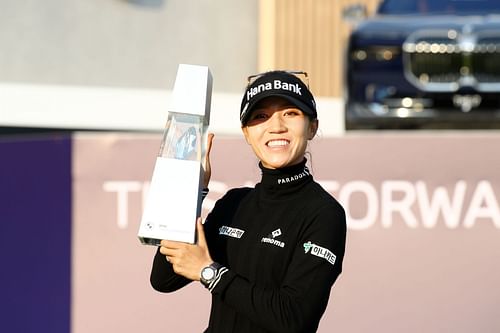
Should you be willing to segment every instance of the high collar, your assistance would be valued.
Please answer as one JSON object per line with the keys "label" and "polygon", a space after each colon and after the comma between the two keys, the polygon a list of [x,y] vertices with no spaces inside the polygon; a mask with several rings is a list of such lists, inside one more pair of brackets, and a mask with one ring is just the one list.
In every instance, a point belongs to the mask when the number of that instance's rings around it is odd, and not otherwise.
{"label": "high collar", "polygon": [[266,168],[259,162],[259,166],[262,172],[262,177],[261,182],[257,187],[261,189],[261,198],[266,199],[285,199],[292,195],[297,194],[299,189],[303,187],[306,184],[312,181],[312,177],[306,165],[307,160],[305,158],[301,163],[288,167],[277,169],[270,169]]}

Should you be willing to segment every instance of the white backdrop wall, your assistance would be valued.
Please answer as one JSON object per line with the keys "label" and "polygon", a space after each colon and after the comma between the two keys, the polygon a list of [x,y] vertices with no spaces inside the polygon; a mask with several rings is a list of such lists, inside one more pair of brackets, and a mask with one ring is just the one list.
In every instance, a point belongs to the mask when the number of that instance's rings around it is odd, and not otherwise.
{"label": "white backdrop wall", "polygon": [[0,81],[66,85],[82,85],[164,89],[172,87],[178,63],[186,63],[207,65],[218,75],[213,87],[215,91],[239,92],[243,86],[246,75],[255,71],[257,67],[257,1],[233,0],[72,0],[24,0],[20,1],[0,0]]}

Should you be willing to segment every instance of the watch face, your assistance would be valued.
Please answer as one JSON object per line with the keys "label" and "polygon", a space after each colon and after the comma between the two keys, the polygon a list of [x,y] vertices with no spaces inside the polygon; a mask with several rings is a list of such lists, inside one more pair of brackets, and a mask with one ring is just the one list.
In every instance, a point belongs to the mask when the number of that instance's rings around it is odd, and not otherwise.
{"label": "watch face", "polygon": [[214,278],[215,274],[215,270],[211,267],[205,267],[202,271],[201,275],[204,280],[210,280]]}

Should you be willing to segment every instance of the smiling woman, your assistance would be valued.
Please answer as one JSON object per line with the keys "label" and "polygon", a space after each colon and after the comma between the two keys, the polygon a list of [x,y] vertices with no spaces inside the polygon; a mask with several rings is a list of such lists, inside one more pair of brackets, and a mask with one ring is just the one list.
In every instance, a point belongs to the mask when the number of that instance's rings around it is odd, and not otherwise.
{"label": "smiling woman", "polygon": [[303,161],[308,140],[314,137],[318,127],[318,119],[312,119],[299,109],[283,97],[269,97],[258,102],[248,119],[246,123],[242,128],[246,141],[251,145],[254,152],[261,162],[264,167],[274,169],[297,164]]}
{"label": "smiling woman", "polygon": [[282,71],[271,71],[256,76],[248,85],[241,104],[240,117],[243,132],[247,141],[260,161],[262,180],[252,188],[239,188],[228,191],[216,204],[203,225],[198,223],[198,244],[188,244],[163,240],[156,254],[151,275],[152,286],[161,293],[174,291],[193,281],[200,281],[212,295],[212,306],[207,333],[216,332],[316,332],[321,318],[327,306],[331,288],[341,272],[345,248],[346,228],[345,212],[341,205],[314,180],[306,165],[305,152],[308,141],[314,137],[318,128],[316,105],[313,97],[306,84],[293,73]]}
{"label": "smiling woman", "polygon": [[270,169],[276,169],[298,164],[305,160],[304,156],[308,141],[315,137],[318,127],[316,103],[307,85],[298,75],[302,75],[307,80],[307,73],[303,72],[272,71],[260,74],[253,75],[248,78],[249,84],[243,97],[241,107],[240,118],[244,135],[247,142],[251,147],[263,166]]}

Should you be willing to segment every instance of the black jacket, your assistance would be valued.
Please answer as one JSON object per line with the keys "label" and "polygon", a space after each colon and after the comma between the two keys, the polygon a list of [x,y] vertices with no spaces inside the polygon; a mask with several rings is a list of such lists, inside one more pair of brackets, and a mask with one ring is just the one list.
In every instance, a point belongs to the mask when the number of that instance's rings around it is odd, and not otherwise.
{"label": "black jacket", "polygon": [[[335,199],[313,180],[304,162],[299,165],[277,170],[262,168],[262,181],[253,188],[240,188],[231,190],[218,201],[204,224],[206,236],[212,258],[229,269],[212,290],[212,307],[207,333],[244,332],[256,333],[261,332],[315,332],[327,305],[331,288],[341,271],[345,247],[346,225],[344,210]],[[157,252],[154,261],[151,276],[151,283],[156,290],[164,292],[175,291],[191,281],[175,274],[163,255]]]}

